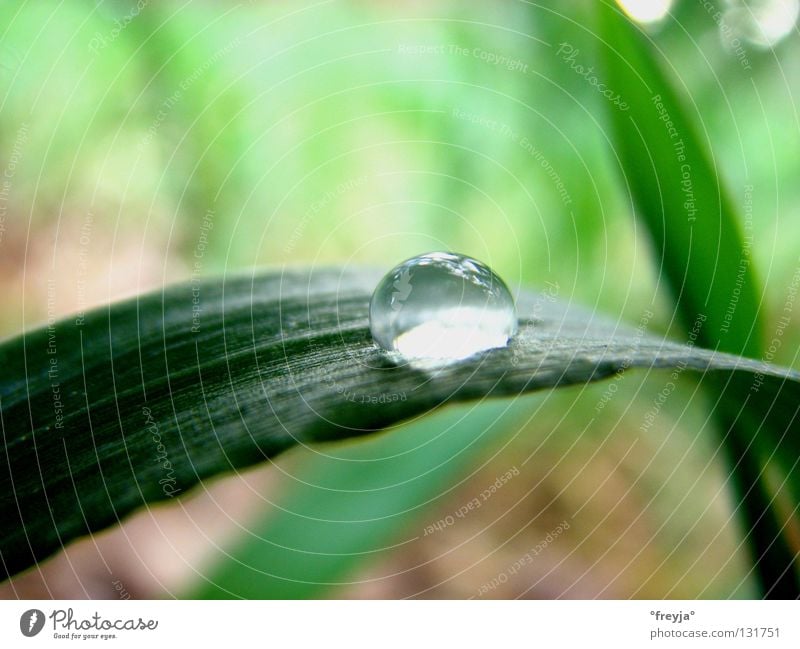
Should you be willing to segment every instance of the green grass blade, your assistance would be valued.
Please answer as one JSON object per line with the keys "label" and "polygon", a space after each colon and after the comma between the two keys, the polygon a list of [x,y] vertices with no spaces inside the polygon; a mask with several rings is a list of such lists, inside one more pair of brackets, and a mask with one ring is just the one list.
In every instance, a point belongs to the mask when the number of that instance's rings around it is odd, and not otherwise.
{"label": "green grass blade", "polygon": [[[597,380],[629,367],[675,367],[733,375],[743,372],[764,374],[764,390],[775,392],[785,381],[787,397],[800,403],[800,373],[737,357],[648,337],[541,296],[523,294],[517,303],[524,321],[512,344],[451,365],[435,374],[394,364],[372,342],[368,327],[368,301],[378,276],[368,271],[327,270],[268,274],[257,277],[189,283],[87,314],[84,318],[61,321],[0,345],[0,430],[3,442],[0,460],[1,577],[12,575],[57,551],[72,539],[109,526],[144,504],[175,497],[207,477],[263,461],[296,444],[344,439],[379,430],[444,404]],[[342,397],[346,394],[368,396],[367,401]]]}
{"label": "green grass blade", "polygon": [[278,507],[267,507],[261,520],[252,524],[252,531],[225,552],[229,553],[204,579],[204,583],[187,596],[194,598],[302,599],[336,596],[336,587],[346,586],[348,577],[361,563],[377,563],[399,545],[411,542],[424,533],[418,524],[421,514],[446,494],[493,440],[508,429],[508,420],[520,409],[497,401],[475,407],[447,409],[415,422],[391,434],[340,450],[333,457],[316,453],[298,463],[294,484],[278,497]]}
{"label": "green grass blade", "polygon": [[[760,295],[748,246],[742,236],[739,217],[722,184],[707,143],[696,126],[701,116],[692,114],[662,66],[659,53],[613,3],[600,2],[599,33],[604,82],[621,96],[628,108],[608,107],[614,134],[613,142],[636,212],[646,226],[655,247],[663,274],[677,303],[677,313],[688,330],[693,330],[702,346],[762,358]],[[800,442],[797,432],[798,404],[788,402],[773,406],[773,394],[760,390],[758,382],[738,377],[715,387],[722,396],[716,414],[723,430],[725,445],[734,470],[733,481],[765,595],[800,597],[800,578],[794,561],[797,553],[782,530],[790,522],[776,512],[761,477],[768,466],[777,467],[793,493],[795,506],[800,495],[800,472],[796,468]],[[761,419],[750,416],[753,408],[761,412]]]}
{"label": "green grass blade", "polygon": [[697,326],[699,317],[704,318],[697,337],[702,345],[757,358],[761,356],[760,292],[742,235],[739,218],[721,182],[710,154],[707,141],[700,136],[693,118],[656,59],[656,50],[648,45],[635,26],[613,5],[601,4],[601,49],[606,84],[620,94],[630,109],[622,110],[610,104],[608,111],[614,131],[613,144],[638,215],[645,224],[656,249],[662,273],[667,279],[678,306],[678,314],[689,331]]}

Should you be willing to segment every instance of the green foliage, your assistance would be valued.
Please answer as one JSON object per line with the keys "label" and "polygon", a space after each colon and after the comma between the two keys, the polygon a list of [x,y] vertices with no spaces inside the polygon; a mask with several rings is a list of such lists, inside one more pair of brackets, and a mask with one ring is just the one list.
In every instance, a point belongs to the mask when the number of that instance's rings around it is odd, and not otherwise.
{"label": "green foliage", "polygon": [[[584,3],[548,5],[440,2],[405,5],[358,3],[253,3],[238,5],[151,3],[116,34],[114,20],[130,15],[136,3],[50,3],[6,1],[0,21],[0,175],[19,149],[14,178],[0,205],[0,332],[16,334],[51,316],[44,277],[59,278],[58,313],[76,310],[75,242],[87,213],[94,218],[87,282],[93,305],[152,286],[265,264],[341,262],[381,264],[441,246],[487,260],[512,286],[557,283],[562,296],[635,322],[645,308],[656,312],[649,329],[682,336],[704,315],[699,339],[708,347],[762,358],[761,336],[783,313],[787,289],[797,269],[798,211],[796,99],[800,76],[783,73],[799,58],[797,38],[769,51],[748,50],[754,68],[747,75],[719,42],[713,20],[699,4],[677,3],[675,15],[651,32],[651,45],[606,2],[605,22],[597,25]],[[296,484],[273,496],[289,510],[266,511],[255,530],[215,569],[205,593],[312,596],[329,592],[317,582],[345,580],[367,556],[357,528],[300,519],[321,505],[337,520],[364,520],[381,499],[352,501],[344,495],[374,486],[372,473],[347,471],[348,462],[318,459],[311,451],[293,469]],[[794,463],[800,453],[791,388],[765,384],[755,393],[753,377],[740,373],[713,387],[711,403],[738,485],[743,538],[754,541],[753,559],[771,570],[773,584],[792,554],[773,542],[791,522],[800,495]],[[77,419],[99,408],[93,429],[113,449],[129,426],[141,439],[142,416],[126,393],[89,406],[83,393],[100,394],[114,377],[104,317],[136,316],[116,305],[84,330],[85,359],[78,330],[57,326],[63,401]],[[440,468],[386,498],[386,513],[412,509],[364,527],[389,546],[442,485],[455,484],[482,450],[459,453],[470,436],[483,439],[484,410],[502,406],[480,404],[453,428],[452,446],[436,446]],[[64,522],[63,538],[41,537],[49,549],[88,529],[97,529],[159,494],[150,476],[111,453],[112,471],[94,479],[97,494],[72,497],[73,485],[61,482],[55,505],[68,507],[87,498],[98,520]],[[604,80],[629,99],[631,111],[610,113],[603,97],[556,54],[562,41],[580,50],[579,64],[591,65],[593,51],[605,58]],[[676,421],[674,433],[688,446],[707,417],[706,404],[688,389],[671,397],[661,419]],[[12,361],[0,407],[24,414],[3,421],[7,434],[27,435],[22,388],[29,377]],[[659,93],[670,118],[683,137],[697,212],[690,222],[674,143],[651,98]],[[167,433],[200,441],[209,415],[195,406],[185,420],[165,405]],[[312,562],[269,544],[313,535],[323,552],[326,531],[336,552]],[[386,434],[335,452],[361,459],[379,457],[406,439]],[[390,485],[432,460],[409,453],[375,471]],[[131,361],[163,387],[170,368],[158,366],[158,339],[146,339],[152,354]],[[781,346],[770,360],[796,366],[800,327],[781,329]],[[738,198],[752,182],[757,203],[744,240]],[[681,534],[696,523],[686,511],[673,511],[663,521],[670,533]],[[31,397],[47,418],[52,399],[40,371]],[[434,418],[397,433],[423,439],[439,429]],[[163,305],[150,295],[141,301],[146,318],[158,324]],[[177,363],[194,368],[198,359],[162,340]],[[187,485],[223,465],[211,463],[183,473]],[[565,435],[581,449],[583,425],[567,419]],[[655,378],[635,398],[640,407],[662,386]],[[512,69],[483,60],[475,52],[504,56],[515,63]],[[102,368],[82,386],[78,369],[83,362]],[[248,581],[257,569],[279,574],[290,580]],[[42,499],[38,465],[24,484]],[[329,491],[311,494],[304,485],[322,476]],[[83,429],[63,440],[90,450]],[[264,395],[253,395],[245,419],[255,418]],[[547,167],[557,172],[570,196],[566,202]],[[45,458],[63,470],[63,447]],[[413,46],[436,46],[436,53],[412,53]],[[673,304],[685,329],[672,327]],[[103,496],[106,479],[120,499]],[[126,489],[144,479],[144,495]],[[211,375],[231,378],[222,364]],[[33,333],[27,344],[43,345]]]}
{"label": "green foliage", "polygon": [[[702,116],[692,116],[662,68],[660,58],[628,19],[613,5],[600,2],[600,49],[605,59],[604,73],[610,88],[619,88],[628,108],[610,107],[609,112],[615,132],[614,144],[631,198],[653,241],[660,260],[659,270],[669,285],[676,302],[677,313],[687,329],[704,345],[757,358],[764,358],[759,307],[761,299],[755,278],[750,242],[745,242],[741,233],[742,218],[736,212],[719,177],[706,141],[700,138],[695,125]],[[788,482],[796,503],[800,494],[800,473],[795,468],[800,446],[800,438],[794,431],[800,404],[787,402],[777,405],[773,393],[761,390],[760,382],[735,378],[716,387],[724,406],[715,410],[732,466],[731,470],[764,592],[771,596],[794,597],[800,594],[800,570],[795,564],[795,553],[786,537],[788,521],[772,507],[773,497],[763,475],[771,466],[779,471],[781,482]]]}
{"label": "green foliage", "polygon": [[374,563],[401,541],[399,535],[410,540],[422,532],[414,533],[423,512],[447,497],[460,483],[460,477],[509,430],[509,421],[519,416],[521,405],[502,401],[446,409],[403,426],[398,430],[345,447],[322,446],[302,455],[297,485],[277,497],[275,506],[265,508],[262,516],[242,539],[226,550],[229,556],[204,576],[202,586],[187,594],[192,598],[311,599],[335,594],[334,587],[347,584],[348,578],[361,563]]}
{"label": "green foliage", "polygon": [[[4,441],[0,467],[0,513],[6,522],[0,540],[0,557],[7,577],[41,560],[77,536],[104,528],[144,504],[171,498],[207,477],[268,459],[295,444],[343,439],[375,431],[447,403],[598,380],[629,367],[676,367],[765,373],[769,384],[790,380],[786,399],[798,398],[800,373],[637,335],[545,297],[523,296],[519,307],[526,322],[510,347],[487,352],[431,374],[407,365],[395,366],[371,340],[368,329],[368,304],[376,274],[341,270],[271,274],[258,277],[187,284],[49,326],[0,345],[0,410]],[[461,455],[464,427],[430,459],[443,462]],[[419,463],[398,462],[393,473],[414,476]]]}

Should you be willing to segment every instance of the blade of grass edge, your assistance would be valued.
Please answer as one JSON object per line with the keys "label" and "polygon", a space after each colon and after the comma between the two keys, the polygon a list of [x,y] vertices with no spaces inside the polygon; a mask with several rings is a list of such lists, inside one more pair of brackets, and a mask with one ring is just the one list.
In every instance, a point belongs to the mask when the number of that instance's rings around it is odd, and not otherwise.
{"label": "blade of grass edge", "polygon": [[[679,316],[687,330],[695,331],[700,345],[758,358],[762,357],[759,292],[748,250],[744,243],[735,209],[726,194],[709,153],[679,95],[656,59],[660,56],[616,6],[604,0],[598,3],[601,61],[607,85],[622,96],[629,110],[609,105],[615,147],[637,214],[647,227],[661,262],[661,270],[675,297]],[[718,385],[720,400],[715,412],[725,435],[723,441],[732,466],[733,489],[747,530],[764,596],[797,598],[800,594],[800,582],[795,565],[796,553],[782,532],[789,522],[777,514],[763,476],[767,463],[778,461],[784,478],[796,486],[797,473],[787,446],[796,445],[781,424],[785,419],[777,412],[774,426],[770,408],[756,428],[732,414],[744,400],[768,402],[770,394],[760,393],[753,381],[734,379]]]}

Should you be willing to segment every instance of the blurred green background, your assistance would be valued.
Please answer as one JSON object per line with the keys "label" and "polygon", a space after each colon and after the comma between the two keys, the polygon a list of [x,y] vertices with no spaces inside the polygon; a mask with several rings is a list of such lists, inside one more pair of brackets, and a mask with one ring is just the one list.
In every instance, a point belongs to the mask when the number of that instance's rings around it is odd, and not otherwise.
{"label": "blurred green background", "polygon": [[[198,275],[231,274],[287,264],[368,264],[387,268],[419,252],[448,248],[488,262],[513,288],[538,287],[636,325],[650,309],[649,331],[682,338],[647,235],[632,213],[610,135],[603,97],[556,52],[568,42],[584,66],[596,62],[593,3],[325,2],[3,2],[0,8],[0,333],[8,337],[45,321]],[[733,516],[727,481],[707,415],[707,402],[685,376],[647,431],[639,427],[667,378],[656,373],[634,373],[609,383],[448,410],[363,441],[292,451],[271,465],[206,484],[180,503],[141,511],[121,528],[73,545],[67,553],[1,587],[4,596],[499,597],[746,597],[755,594],[742,532]],[[683,1],[671,5],[672,14],[645,27],[670,62],[676,85],[702,116],[701,132],[712,144],[715,163],[745,221],[742,225],[764,288],[763,317],[771,328],[781,315],[799,263],[800,157],[797,2],[704,2]],[[799,368],[800,332],[789,328],[774,361]],[[512,469],[519,472],[462,518],[454,514]],[[511,567],[549,535],[552,541],[521,568]],[[666,2],[645,2],[651,12]]]}

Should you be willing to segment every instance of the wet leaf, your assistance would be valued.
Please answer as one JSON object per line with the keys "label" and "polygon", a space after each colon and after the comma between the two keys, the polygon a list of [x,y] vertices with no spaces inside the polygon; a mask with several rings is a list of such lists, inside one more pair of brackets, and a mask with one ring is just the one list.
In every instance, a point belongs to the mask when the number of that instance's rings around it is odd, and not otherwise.
{"label": "wet leaf", "polygon": [[520,297],[521,332],[507,348],[492,350],[432,373],[393,363],[370,339],[367,316],[369,296],[379,276],[367,270],[329,270],[284,272],[182,285],[57,323],[0,345],[0,421],[3,443],[0,465],[0,554],[5,578],[52,554],[77,537],[111,526],[140,506],[180,496],[202,479],[267,460],[293,445],[343,439],[375,432],[452,402],[515,395],[534,390],[598,380],[630,367],[680,367],[721,376],[754,376],[778,401],[800,402],[800,374],[758,362],[661,340],[543,296],[528,293]]}

